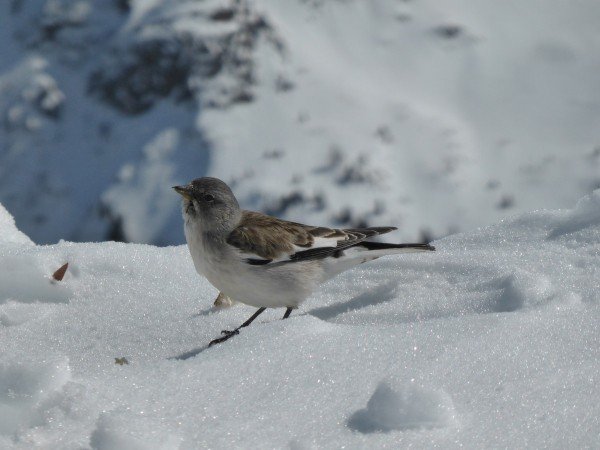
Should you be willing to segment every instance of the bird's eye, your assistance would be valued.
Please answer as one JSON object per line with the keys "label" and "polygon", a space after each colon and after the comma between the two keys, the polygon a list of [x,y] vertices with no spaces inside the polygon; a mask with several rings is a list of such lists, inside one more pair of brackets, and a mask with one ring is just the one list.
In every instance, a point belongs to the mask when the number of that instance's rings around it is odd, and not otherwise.
{"label": "bird's eye", "polygon": [[203,196],[203,200],[207,202],[213,202],[214,200],[214,196],[210,194],[206,194]]}

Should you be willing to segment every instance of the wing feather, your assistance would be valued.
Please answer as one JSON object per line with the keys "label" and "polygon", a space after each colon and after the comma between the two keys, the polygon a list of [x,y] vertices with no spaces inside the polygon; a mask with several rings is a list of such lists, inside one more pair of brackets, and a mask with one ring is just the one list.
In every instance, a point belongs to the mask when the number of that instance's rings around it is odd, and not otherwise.
{"label": "wing feather", "polygon": [[315,227],[293,222],[285,221],[259,213],[248,211],[243,211],[242,219],[238,227],[231,232],[227,239],[228,244],[238,249],[249,265],[265,265],[275,263],[295,262],[321,259],[332,256],[340,256],[344,249],[352,247],[373,236],[389,232],[396,229],[395,227],[381,227],[350,229],[337,229],[322,227]]}

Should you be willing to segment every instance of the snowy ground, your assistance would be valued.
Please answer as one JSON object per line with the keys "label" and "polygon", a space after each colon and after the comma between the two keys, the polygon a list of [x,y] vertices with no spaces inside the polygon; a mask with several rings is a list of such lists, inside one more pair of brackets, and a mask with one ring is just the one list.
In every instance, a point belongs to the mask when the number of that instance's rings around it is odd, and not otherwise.
{"label": "snowy ground", "polygon": [[[472,448],[593,448],[600,443],[600,331],[600,193],[599,189],[569,210],[544,210],[516,216],[495,225],[435,241],[438,252],[384,258],[340,276],[323,287],[287,321],[278,320],[283,311],[272,311],[228,342],[206,350],[205,345],[224,328],[236,326],[253,311],[242,305],[222,311],[210,310],[216,291],[194,272],[187,248],[111,243],[69,243],[38,247],[16,229],[9,214],[0,207],[0,443],[2,449],[60,449],[333,448],[463,447]],[[48,276],[65,262],[71,264],[63,281],[51,282]],[[114,358],[126,358],[129,364],[117,365]]]}

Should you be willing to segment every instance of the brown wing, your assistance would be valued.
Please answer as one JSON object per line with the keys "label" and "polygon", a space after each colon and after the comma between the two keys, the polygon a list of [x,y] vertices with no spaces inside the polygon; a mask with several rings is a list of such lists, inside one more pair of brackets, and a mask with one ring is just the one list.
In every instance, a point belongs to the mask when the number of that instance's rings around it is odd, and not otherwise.
{"label": "brown wing", "polygon": [[[368,237],[392,231],[395,227],[386,227],[342,230],[323,227],[316,227],[282,220],[256,212],[243,211],[242,219],[238,227],[231,232],[227,239],[227,243],[239,249],[242,253],[257,256],[247,258],[248,263],[258,265],[267,264],[276,259],[280,261],[295,261],[324,258],[342,250],[357,244]],[[307,250],[299,250],[298,247],[302,248]]]}

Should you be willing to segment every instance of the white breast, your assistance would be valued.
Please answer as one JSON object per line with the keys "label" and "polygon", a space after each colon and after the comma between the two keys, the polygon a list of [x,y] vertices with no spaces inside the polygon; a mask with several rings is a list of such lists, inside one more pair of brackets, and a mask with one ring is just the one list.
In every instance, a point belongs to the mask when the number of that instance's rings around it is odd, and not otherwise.
{"label": "white breast", "polygon": [[322,265],[313,261],[300,264],[292,264],[273,267],[247,264],[236,249],[223,242],[218,245],[203,238],[203,234],[192,221],[186,221],[185,234],[189,249],[197,272],[207,278],[210,283],[220,291],[237,301],[256,307],[296,307],[309,295],[322,279]]}
{"label": "white breast", "polygon": [[197,226],[195,221],[187,220],[185,224],[184,232],[193,262],[197,272],[205,277],[214,285],[219,288],[215,283],[216,279],[221,271],[218,268],[223,265],[221,256],[208,248],[204,239],[202,231]]}

